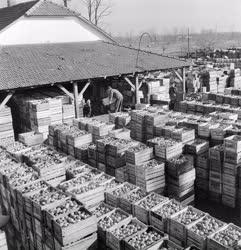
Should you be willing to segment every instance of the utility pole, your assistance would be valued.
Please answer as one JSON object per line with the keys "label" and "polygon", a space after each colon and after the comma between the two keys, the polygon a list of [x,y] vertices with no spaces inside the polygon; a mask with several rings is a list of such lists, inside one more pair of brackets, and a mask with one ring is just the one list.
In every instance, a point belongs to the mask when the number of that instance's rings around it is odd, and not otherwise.
{"label": "utility pole", "polygon": [[188,59],[190,56],[190,38],[189,27],[188,29],[188,38],[187,36],[188,40]]}

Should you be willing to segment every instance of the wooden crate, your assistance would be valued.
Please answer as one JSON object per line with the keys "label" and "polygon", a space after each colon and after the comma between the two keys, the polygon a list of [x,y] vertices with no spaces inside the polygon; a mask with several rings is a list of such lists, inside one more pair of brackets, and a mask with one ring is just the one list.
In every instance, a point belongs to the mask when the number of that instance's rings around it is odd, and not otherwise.
{"label": "wooden crate", "polygon": [[94,182],[90,182],[88,183],[83,185],[79,187],[69,190],[68,193],[78,200],[84,204],[87,208],[95,205],[102,201],[104,201],[104,193],[105,187],[100,185],[100,184]]}
{"label": "wooden crate", "polygon": [[96,206],[93,207],[88,210],[92,213],[92,214],[96,216],[97,220],[98,221],[111,214],[115,209],[115,208],[103,202],[102,202]]}
{"label": "wooden crate", "polygon": [[[206,214],[203,212],[193,207],[189,206],[179,212],[174,216],[169,219],[169,231],[170,239],[176,243],[177,243],[182,246],[184,246],[186,245],[187,235],[187,229],[191,227],[196,223],[202,219]],[[187,225],[177,220],[179,216],[184,216],[187,211],[191,209],[195,213],[197,214],[197,219],[191,223],[187,224]]]}
{"label": "wooden crate", "polygon": [[223,162],[224,158],[224,147],[221,145],[217,145],[219,146],[215,146],[209,149],[209,155],[210,159],[216,160],[220,162]]}
{"label": "wooden crate", "polygon": [[120,228],[128,228],[128,225],[138,225],[139,229],[137,233],[137,234],[141,234],[142,232],[146,231],[147,227],[146,225],[134,218],[135,219],[131,219],[131,220],[128,224],[120,226],[118,224],[117,226],[112,228],[111,230],[107,231],[107,233],[106,246],[114,250],[119,250],[124,249],[124,240],[132,236],[132,234],[130,234],[124,238],[119,238],[114,234],[115,230],[120,230]]}
{"label": "wooden crate", "polygon": [[236,153],[225,150],[224,155],[224,161],[228,163],[234,164],[238,164],[241,163],[241,152]]}
{"label": "wooden crate", "polygon": [[138,188],[125,195],[122,197],[120,197],[119,203],[119,207],[123,210],[130,214],[134,214],[134,204],[145,197],[148,194],[143,189],[139,188]]}
{"label": "wooden crate", "polygon": [[156,156],[166,160],[170,159],[181,154],[182,152],[182,143],[178,142],[176,142],[173,146],[169,147],[167,147],[163,145],[158,145],[160,144],[155,145],[155,152]]}
{"label": "wooden crate", "polygon": [[[69,197],[65,200],[63,200],[58,204],[55,203],[51,208],[48,208],[44,209],[43,214],[44,212],[44,220],[45,226],[51,230],[52,228],[52,222],[55,218],[60,217],[67,213],[69,213],[72,211],[80,208],[83,207],[83,204],[79,201],[73,198]],[[74,203],[76,205],[70,205]],[[64,209],[65,208],[67,209]]]}
{"label": "wooden crate", "polygon": [[41,133],[36,132],[32,131],[32,132],[23,133],[18,135],[19,141],[26,145],[27,146],[32,146],[37,145],[43,143],[44,139],[43,138],[43,134]]}
{"label": "wooden crate", "polygon": [[[97,248],[97,235],[98,234],[94,233],[90,235],[89,235],[78,241],[72,243],[66,246],[62,246],[55,238],[54,242],[54,249],[57,250],[87,250],[85,249],[92,250],[96,250]],[[53,249],[53,248],[50,248],[50,250]]]}
{"label": "wooden crate", "polygon": [[[234,246],[238,244],[238,243],[241,239],[239,236],[237,239],[238,240],[233,243],[235,244],[229,245],[224,245],[219,241],[216,238],[217,235],[224,237],[227,235],[227,231],[234,232],[236,230],[240,232],[241,232],[241,231],[240,227],[237,226],[231,223],[227,225],[219,231],[215,233],[207,238],[207,249],[216,250],[228,250],[233,249]],[[240,233],[239,234],[240,236]]]}
{"label": "wooden crate", "polygon": [[[150,194],[134,204],[133,214],[137,219],[146,224],[149,224],[149,220],[150,216],[149,217],[150,210],[163,203],[165,203],[169,201],[169,199],[165,197],[152,192]],[[154,198],[155,201],[150,205],[149,202]]]}
{"label": "wooden crate", "polygon": [[[99,220],[98,225],[98,240],[99,240],[105,244],[106,244],[107,239],[107,235],[108,231],[110,231],[115,228],[124,225],[128,224],[131,221],[132,217],[132,216],[122,210],[118,208],[116,209],[115,209],[110,213],[106,216]],[[104,229],[99,225],[101,225],[101,221],[106,218],[108,218],[113,214],[117,214],[115,213],[119,213],[123,215],[124,219],[115,224],[110,227],[106,229]]]}
{"label": "wooden crate", "polygon": [[226,150],[231,151],[235,153],[240,152],[241,150],[241,136],[235,135],[228,137],[224,139],[224,145]]}
{"label": "wooden crate", "polygon": [[119,207],[120,203],[120,198],[124,196],[134,190],[138,188],[132,184],[126,182],[118,186],[113,189],[109,190],[106,190],[105,195],[105,199],[106,203],[114,207]]}
{"label": "wooden crate", "polygon": [[170,176],[177,177],[188,172],[194,168],[194,165],[193,156],[189,155],[181,155],[179,156],[174,158],[167,161],[166,165],[167,165],[166,169],[166,173]]}
{"label": "wooden crate", "polygon": [[[186,248],[184,249],[183,247],[179,246],[173,242],[169,240],[164,240],[164,242],[162,244],[160,249],[164,249],[169,250],[167,249],[173,250],[171,249],[178,250],[185,250]],[[189,250],[191,250],[190,248]]]}
{"label": "wooden crate", "polygon": [[[61,196],[62,197],[58,200],[50,201],[52,202],[48,203],[46,201],[45,205],[41,205],[40,203],[33,200],[32,201],[32,206],[33,216],[39,220],[42,221],[44,217],[42,213],[42,211],[47,209],[50,208],[54,207],[57,205],[61,204],[64,200],[68,199],[67,195],[62,192],[61,191],[54,188],[47,188],[49,189],[44,189],[48,192],[54,194],[52,195],[57,194]],[[39,192],[37,192],[33,195],[29,196],[30,201],[34,195],[36,195],[41,192],[41,191]],[[43,191],[45,190],[41,190]]]}
{"label": "wooden crate", "polygon": [[[181,205],[181,203],[175,200],[169,200],[168,202],[155,207],[154,209],[151,209],[150,214],[150,219],[149,217],[150,225],[152,226],[163,232],[168,233],[169,231],[169,218],[174,216],[183,209],[184,209],[184,206]],[[170,205],[171,204],[175,204],[176,208],[177,207],[179,208],[175,211],[176,210],[172,210],[168,215],[164,210],[167,209]],[[178,209],[180,211],[177,211]]]}
{"label": "wooden crate", "polygon": [[194,228],[198,228],[202,223],[204,220],[207,220],[212,217],[210,215],[206,215],[202,220],[196,223],[190,228],[187,229],[187,245],[190,246],[196,246],[198,249],[203,250],[207,249],[207,237],[219,231],[224,227],[226,226],[226,223],[216,219],[215,220],[219,225],[219,227],[211,232],[209,230],[209,234],[204,235],[198,234],[195,231],[194,233]]}
{"label": "wooden crate", "polygon": [[209,142],[201,139],[197,139],[193,142],[187,143],[185,145],[185,152],[190,154],[199,155],[203,153],[204,153],[209,150]]}
{"label": "wooden crate", "polygon": [[146,161],[151,160],[153,157],[153,148],[148,148],[150,147],[143,146],[139,151],[135,152],[127,150],[126,153],[126,162],[127,162],[134,165],[139,165]]}
{"label": "wooden crate", "polygon": [[55,238],[57,239],[62,246],[65,246],[71,243],[79,240],[97,231],[97,221],[96,216],[92,215],[88,210],[83,207],[79,209],[84,212],[90,215],[89,216],[89,217],[74,224],[70,224],[70,225],[66,227],[62,227],[58,224],[56,220],[53,221],[54,233]]}
{"label": "wooden crate", "polygon": [[[164,241],[168,239],[168,235],[165,234],[150,226],[151,227],[148,227],[146,231],[147,233],[151,231],[157,232],[161,237],[160,238],[160,239],[151,244],[144,248],[141,249],[146,250],[156,250],[160,249],[160,248]],[[125,250],[136,250],[136,248],[131,245],[130,246],[129,240],[130,242],[131,238],[136,236],[136,234],[124,240]],[[140,238],[141,236],[143,234],[140,234]]]}

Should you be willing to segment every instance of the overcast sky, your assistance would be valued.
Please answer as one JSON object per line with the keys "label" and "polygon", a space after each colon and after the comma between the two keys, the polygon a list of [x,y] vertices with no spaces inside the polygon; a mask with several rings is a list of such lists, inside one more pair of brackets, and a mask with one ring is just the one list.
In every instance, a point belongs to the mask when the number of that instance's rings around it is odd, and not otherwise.
{"label": "overcast sky", "polygon": [[[203,29],[211,29],[219,31],[241,31],[241,0],[102,0],[105,1],[110,1],[113,6],[111,15],[105,19],[105,22],[103,28],[113,35],[124,35],[131,32],[134,34],[146,31],[155,31],[159,33],[173,32],[175,28],[179,30],[190,28],[192,32],[199,31]],[[83,15],[85,15],[84,6],[80,4],[84,0],[68,0],[69,7],[78,10]],[[13,3],[20,1],[28,1],[26,0],[9,0]],[[63,3],[63,0],[51,0],[59,3]],[[0,3],[6,2],[8,0],[0,0]]]}
{"label": "overcast sky", "polygon": [[149,30],[154,30],[159,32],[172,31],[176,28],[180,30],[189,26],[194,31],[199,31],[202,29],[216,29],[219,31],[241,31],[241,0],[110,0],[113,4],[113,13],[105,20],[107,29],[115,35],[119,33],[124,34],[127,32],[139,32]]}

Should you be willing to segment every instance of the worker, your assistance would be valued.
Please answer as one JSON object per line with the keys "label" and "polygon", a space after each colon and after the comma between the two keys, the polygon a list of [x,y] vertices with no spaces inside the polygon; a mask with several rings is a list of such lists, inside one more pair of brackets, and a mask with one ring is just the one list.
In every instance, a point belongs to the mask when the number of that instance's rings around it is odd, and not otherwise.
{"label": "worker", "polygon": [[88,99],[83,108],[83,113],[84,117],[91,117],[92,114],[91,101]]}
{"label": "worker", "polygon": [[147,84],[146,80],[143,80],[142,83],[142,85],[140,89],[143,93],[144,98],[144,102],[147,104],[150,104],[150,92],[148,82]]}
{"label": "worker", "polygon": [[122,110],[123,100],[123,96],[117,89],[113,89],[109,84],[107,91],[107,92],[109,99],[109,103],[112,104],[113,100],[114,98],[115,100],[115,112],[120,112]]}
{"label": "worker", "polygon": [[172,82],[169,89],[169,95],[170,99],[169,108],[170,110],[174,110],[174,109],[176,103],[177,97],[177,92],[176,87],[174,82]]}

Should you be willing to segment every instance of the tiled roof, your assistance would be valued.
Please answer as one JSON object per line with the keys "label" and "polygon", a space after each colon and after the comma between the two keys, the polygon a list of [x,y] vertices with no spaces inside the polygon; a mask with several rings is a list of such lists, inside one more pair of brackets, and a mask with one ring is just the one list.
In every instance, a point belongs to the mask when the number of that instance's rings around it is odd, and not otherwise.
{"label": "tiled roof", "polygon": [[0,31],[15,21],[19,18],[24,15],[29,17],[34,16],[56,16],[60,17],[67,16],[74,16],[80,20],[80,21],[89,26],[89,28],[96,32],[100,34],[102,38],[107,39],[107,41],[113,42],[115,43],[114,39],[104,31],[100,28],[93,24],[79,13],[71,10],[70,9],[52,2],[50,1],[52,0],[36,0],[38,1],[33,1],[20,4],[5,8],[0,9]]}
{"label": "tiled roof", "polygon": [[137,54],[137,50],[124,47],[104,42],[83,42],[81,43],[30,45],[26,46],[12,46],[0,47],[0,90],[15,89],[19,88],[37,86],[70,81],[75,80],[84,80],[109,76],[117,76],[123,74],[131,74],[134,72],[140,72],[162,70],[173,68],[178,68],[191,65],[190,63],[181,60],[140,51],[137,69],[135,66]]}
{"label": "tiled roof", "polygon": [[4,8],[0,8],[0,30],[4,29],[6,27],[15,21],[26,13],[31,7],[35,5],[38,1],[30,1],[32,2],[28,2],[19,4],[9,7]]}
{"label": "tiled roof", "polygon": [[81,14],[77,13],[76,13],[65,7],[54,3],[50,1],[41,1],[37,4],[30,10],[25,14],[28,16],[77,16]]}

